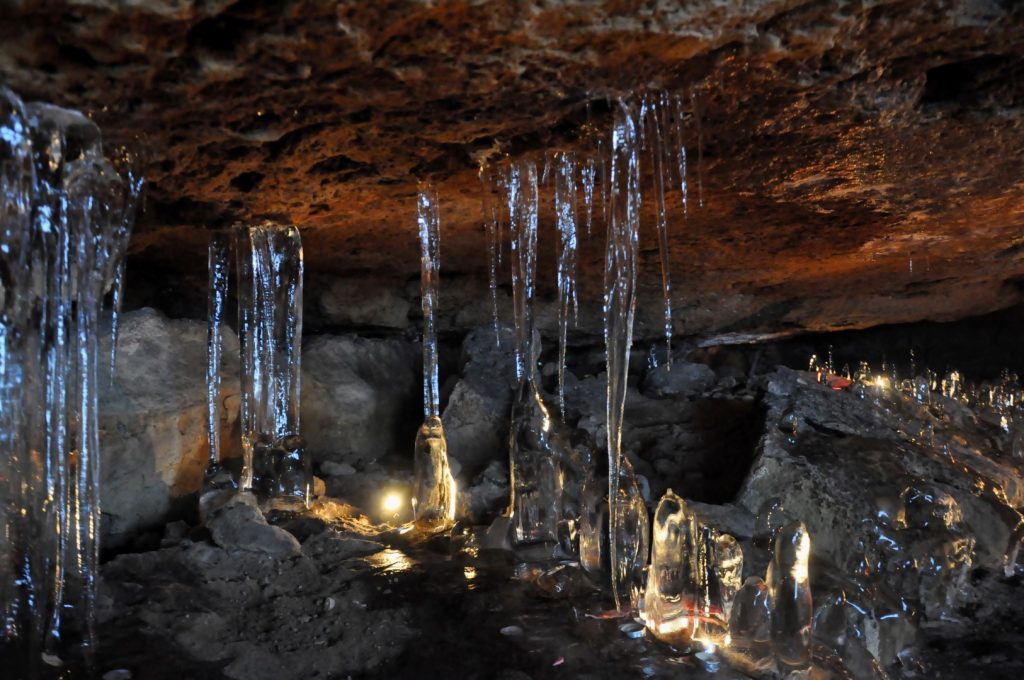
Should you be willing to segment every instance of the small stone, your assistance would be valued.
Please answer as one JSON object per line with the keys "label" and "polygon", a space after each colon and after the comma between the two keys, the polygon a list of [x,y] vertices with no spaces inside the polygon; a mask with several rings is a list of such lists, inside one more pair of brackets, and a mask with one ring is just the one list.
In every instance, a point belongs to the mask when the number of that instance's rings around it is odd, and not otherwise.
{"label": "small stone", "polygon": [[516,625],[509,625],[511,626],[506,626],[500,629],[500,633],[503,635],[512,637],[515,636],[521,636],[524,632],[522,628]]}
{"label": "small stone", "polygon": [[102,675],[102,680],[132,680],[133,676],[132,672],[127,669],[116,669],[107,672]]}
{"label": "small stone", "polygon": [[207,524],[215,543],[223,548],[265,553],[281,557],[298,553],[301,549],[300,543],[293,535],[282,529],[269,525],[256,505],[254,497],[247,493],[239,493],[230,501],[213,513]]}
{"label": "small stone", "polygon": [[333,461],[324,461],[320,467],[322,474],[329,476],[346,476],[356,474],[356,468],[348,463],[340,463]]}

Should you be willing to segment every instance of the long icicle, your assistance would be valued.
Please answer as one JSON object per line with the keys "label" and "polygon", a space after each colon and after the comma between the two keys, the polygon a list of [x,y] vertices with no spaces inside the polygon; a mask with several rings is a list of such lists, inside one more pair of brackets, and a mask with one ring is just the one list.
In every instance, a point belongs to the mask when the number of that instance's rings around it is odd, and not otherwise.
{"label": "long icicle", "polygon": [[500,349],[500,332],[497,293],[497,282],[499,262],[499,242],[500,236],[497,209],[492,196],[491,187],[493,183],[493,176],[485,165],[481,165],[479,172],[481,187],[483,217],[488,245],[488,263],[489,285],[492,307],[492,320],[495,336],[496,347]]}
{"label": "long icicle", "polygon": [[667,357],[666,364],[669,371],[672,365],[672,341],[673,329],[668,234],[664,181],[665,167],[664,130],[661,124],[660,112],[664,99],[648,95],[644,97],[641,112],[642,128],[646,129],[645,139],[652,170],[655,199],[656,225],[658,237],[663,303],[663,319]]}
{"label": "long icicle", "polygon": [[432,186],[421,183],[417,203],[417,217],[421,250],[421,299],[423,319],[424,415],[428,417],[440,417],[440,410],[438,371],[438,355],[436,325],[436,308],[439,289],[439,218],[436,192]]}
{"label": "long icicle", "polygon": [[619,589],[620,574],[617,535],[622,520],[618,502],[619,479],[622,462],[621,441],[629,358],[636,302],[640,197],[638,134],[635,113],[630,105],[619,100],[614,116],[611,149],[611,169],[609,187],[609,209],[608,238],[605,268],[604,325],[607,377],[606,428],[609,463],[609,545],[612,587],[616,608],[621,608]]}
{"label": "long icicle", "polygon": [[557,268],[559,336],[558,343],[558,393],[560,413],[564,421],[565,415],[565,399],[564,395],[567,333],[571,306],[575,314],[577,307],[577,253],[576,166],[575,156],[570,153],[563,153],[558,156],[555,172],[555,202],[556,224],[559,235],[558,262]]}
{"label": "long icicle", "polygon": [[229,283],[229,238],[225,232],[217,232],[211,235],[208,252],[208,324],[207,347],[207,428],[209,451],[208,471],[213,472],[218,469],[220,462],[221,380],[220,376],[223,347],[223,323]]}

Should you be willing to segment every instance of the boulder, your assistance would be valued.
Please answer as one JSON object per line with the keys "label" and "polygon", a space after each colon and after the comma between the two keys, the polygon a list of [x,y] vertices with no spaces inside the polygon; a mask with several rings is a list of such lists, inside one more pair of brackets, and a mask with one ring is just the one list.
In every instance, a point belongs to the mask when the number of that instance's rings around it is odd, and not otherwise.
{"label": "boulder", "polygon": [[508,458],[508,432],[512,399],[512,390],[515,385],[514,362],[512,357],[514,340],[511,329],[502,328],[497,342],[493,327],[477,327],[467,335],[462,347],[463,371],[442,414],[450,457],[459,462],[469,477],[485,468],[490,461]]}
{"label": "boulder", "polygon": [[[151,309],[142,309],[121,315],[116,368],[111,382],[108,362],[109,330],[101,342],[102,356],[100,370],[101,491],[104,547],[118,547],[142,529],[162,523],[175,510],[195,501],[192,495],[200,489],[209,454],[206,421],[206,324],[198,321],[170,319]],[[238,448],[232,444],[239,413],[238,344],[234,332],[225,328],[224,369],[222,376],[221,402],[225,407],[222,417],[222,453],[227,455]]]}
{"label": "boulder", "polygon": [[1020,515],[1005,501],[1013,492],[1006,482],[1020,476],[1015,463],[986,448],[985,423],[952,416],[960,407],[954,404],[923,404],[892,389],[838,390],[817,383],[811,373],[780,368],[768,381],[766,422],[757,457],[736,501],[753,513],[774,497],[782,500],[787,515],[803,522],[809,529],[813,553],[823,565],[830,581],[861,600],[858,606],[869,613],[860,625],[876,632],[867,638],[869,651],[885,664],[913,637],[907,626],[920,615],[933,622],[957,615],[962,604],[978,598],[968,571],[979,566],[990,572],[1000,571]]}
{"label": "boulder", "polygon": [[302,360],[301,424],[307,452],[316,461],[356,464],[374,461],[394,452],[411,453],[416,429],[421,420],[419,345],[397,339],[370,339],[353,336],[337,336],[323,335],[306,342]]}
{"label": "boulder", "polygon": [[403,294],[402,288],[376,277],[356,277],[352,278],[334,278],[324,285],[317,288],[316,303],[323,322],[336,326],[357,327],[378,327],[404,329],[409,325],[410,300]]}

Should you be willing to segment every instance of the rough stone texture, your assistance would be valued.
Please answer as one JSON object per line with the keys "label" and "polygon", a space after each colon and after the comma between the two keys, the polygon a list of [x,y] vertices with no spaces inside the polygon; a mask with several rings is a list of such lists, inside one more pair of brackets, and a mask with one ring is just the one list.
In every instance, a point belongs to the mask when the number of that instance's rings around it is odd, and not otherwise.
{"label": "rough stone texture", "polygon": [[[952,319],[1020,301],[1024,76],[1022,5],[1008,0],[882,0],[870,3],[776,0],[737,2],[446,2],[333,3],[293,0],[272,3],[96,0],[86,3],[7,2],[0,31],[0,78],[29,99],[42,98],[92,113],[112,139],[143,135],[152,160],[150,206],[133,240],[130,264],[134,302],[201,309],[206,229],[266,215],[301,226],[311,274],[375,272],[400,287],[418,271],[413,209],[417,177],[439,184],[446,276],[464,275],[479,310],[486,310],[484,242],[476,171],[479,161],[570,145],[588,119],[597,127],[608,124],[607,96],[653,86],[698,93],[703,135],[703,173],[693,172],[690,220],[683,222],[675,192],[669,197],[678,331],[728,337],[923,319]],[[599,316],[601,237],[582,244],[583,331],[594,334]],[[651,219],[644,230],[642,292],[649,302],[658,288]],[[657,333],[657,304],[641,304],[639,334]],[[554,276],[541,267],[541,297],[551,297]],[[541,241],[551,243],[551,210],[544,207]],[[699,138],[692,127],[685,141],[695,161]],[[698,184],[703,183],[704,209],[697,208]]]}
{"label": "rough stone texture", "polygon": [[493,328],[483,327],[476,329],[467,336],[462,349],[462,374],[449,397],[443,416],[449,455],[460,463],[470,475],[478,471],[495,459],[507,459],[509,422],[513,388],[515,384],[514,363],[512,358],[513,334],[509,329],[502,328],[499,347]]}
{"label": "rough stone texture", "polygon": [[411,452],[421,407],[419,355],[417,345],[397,339],[370,339],[351,336],[320,336],[306,341],[302,361],[301,425],[308,452],[314,460],[356,463],[371,462],[394,452]]}
{"label": "rough stone texture", "polygon": [[[194,493],[200,489],[209,454],[206,423],[206,325],[200,322],[168,319],[150,308],[121,316],[116,370],[112,385],[105,360],[100,373],[101,484],[105,548],[116,547],[138,530],[162,523],[177,506],[195,502]],[[225,408],[222,451],[226,455],[238,450],[231,433],[237,434],[239,391],[237,374],[238,344],[229,328],[225,333],[224,369],[221,397]],[[109,334],[102,344],[104,357],[109,349]]]}
{"label": "rough stone texture", "polygon": [[1005,552],[1021,539],[1012,537],[1019,521],[1021,461],[1012,459],[995,423],[967,411],[962,405],[932,394],[930,406],[890,390],[879,395],[870,387],[862,398],[855,390],[839,391],[816,383],[813,374],[781,368],[768,380],[767,413],[759,454],[736,501],[754,513],[770,498],[782,499],[787,516],[803,521],[810,533],[819,578],[828,577],[831,592],[842,587],[861,612],[855,615],[869,653],[887,665],[916,638],[919,621],[931,626],[947,618],[974,618],[985,599],[984,587],[1003,573]]}
{"label": "rough stone texture", "polygon": [[257,504],[255,497],[248,493],[242,493],[212,512],[206,523],[215,544],[227,550],[241,550],[285,557],[296,554],[300,551],[301,545],[295,537],[283,529],[268,524]]}

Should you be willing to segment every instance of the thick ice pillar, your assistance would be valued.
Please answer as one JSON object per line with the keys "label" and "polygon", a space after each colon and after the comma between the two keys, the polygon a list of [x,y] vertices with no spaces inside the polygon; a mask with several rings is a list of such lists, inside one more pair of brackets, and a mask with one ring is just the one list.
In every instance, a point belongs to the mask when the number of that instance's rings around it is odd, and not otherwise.
{"label": "thick ice pillar", "polygon": [[311,472],[300,435],[300,369],[302,323],[303,255],[300,233],[296,227],[265,223],[260,225],[240,227],[236,233],[239,333],[241,361],[241,415],[243,457],[242,489],[251,489],[262,495],[291,497],[311,501]]}

